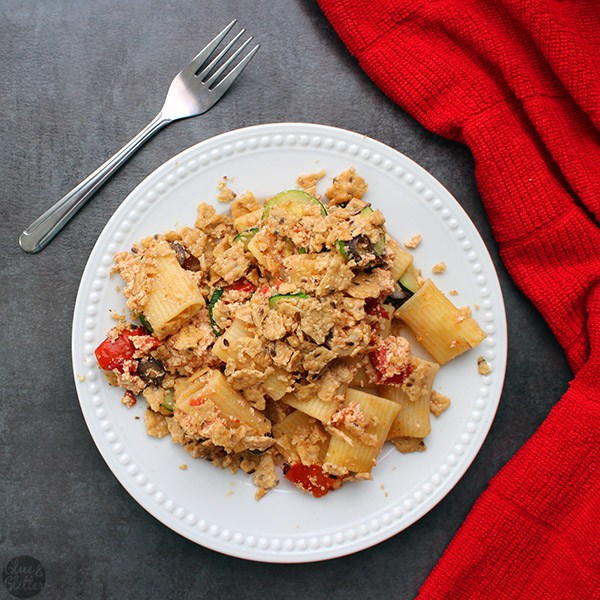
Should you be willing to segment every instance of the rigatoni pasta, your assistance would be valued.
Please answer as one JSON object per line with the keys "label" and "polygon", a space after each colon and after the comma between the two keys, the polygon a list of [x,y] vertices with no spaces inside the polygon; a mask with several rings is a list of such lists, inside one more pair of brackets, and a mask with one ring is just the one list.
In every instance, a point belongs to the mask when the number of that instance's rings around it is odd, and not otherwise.
{"label": "rigatoni pasta", "polygon": [[434,379],[439,369],[439,364],[427,361],[414,356],[412,360],[413,369],[402,384],[394,386],[383,385],[378,387],[378,394],[400,405],[400,411],[392,424],[388,433],[388,440],[400,437],[409,437],[424,438],[431,432],[430,419],[430,405]]}
{"label": "rigatoni pasta", "polygon": [[286,370],[279,368],[275,368],[268,374],[267,374],[262,384],[265,391],[273,400],[281,400],[292,388],[293,378]]}
{"label": "rigatoni pasta", "polygon": [[388,386],[381,386],[378,391],[381,395],[386,398],[393,401],[399,405],[399,412],[391,426],[386,439],[392,439],[400,437],[409,437],[424,438],[431,432],[430,417],[430,399],[427,397],[412,401],[410,400],[405,392],[399,388]]}
{"label": "rigatoni pasta", "polygon": [[212,353],[224,362],[227,362],[232,350],[238,342],[244,338],[252,336],[251,329],[247,324],[236,318],[223,334],[217,338],[212,347]]}
{"label": "rigatoni pasta", "polygon": [[286,416],[281,422],[273,426],[273,434],[277,447],[286,461],[290,464],[299,462],[306,465],[319,464],[323,463],[329,442],[330,436],[319,421],[300,411],[294,411]]}
{"label": "rigatoni pasta", "polygon": [[421,344],[440,364],[444,364],[457,356],[478,345],[485,338],[485,334],[473,318],[456,308],[452,303],[435,285],[431,280],[427,280],[418,291],[397,310],[396,315],[409,326]]}
{"label": "rigatoni pasta", "polygon": [[270,431],[271,425],[267,418],[262,414],[254,409],[245,399],[228,384],[226,378],[219,370],[210,369],[192,377],[187,381],[182,382],[181,387],[176,387],[175,400],[175,409],[188,410],[200,406],[207,401],[213,402],[222,415],[246,425],[258,434],[264,434]]}
{"label": "rigatoni pasta", "polygon": [[[125,389],[123,404],[132,406],[140,396],[148,405],[144,420],[149,436],[170,438],[195,458],[203,458],[215,465],[252,474],[258,498],[277,485],[281,476],[317,498],[355,479],[369,479],[386,439],[402,453],[424,450],[424,439],[431,431],[430,411],[438,417],[451,401],[432,390],[438,366],[479,343],[484,334],[466,311],[455,307],[430,281],[423,281],[412,257],[386,232],[384,216],[364,198],[368,184],[351,168],[336,177],[324,196],[318,195],[315,188],[323,173],[301,177],[296,188],[259,201],[252,193],[234,194],[223,181],[218,185],[220,201],[231,201],[231,215],[218,215],[213,207],[200,203],[194,226],[149,236],[115,257],[114,271],[123,278],[128,309],[139,324],[120,319],[96,350],[97,361],[111,383]],[[417,357],[403,333],[408,326],[436,362]],[[406,247],[417,248],[419,234]]]}
{"label": "rigatoni pasta", "polygon": [[300,399],[297,394],[291,393],[282,397],[281,401],[285,404],[294,408],[326,424],[337,409],[338,403],[334,401],[323,401],[317,397],[313,397],[309,399]]}
{"label": "rigatoni pasta", "polygon": [[390,428],[400,409],[399,405],[386,399],[354,389],[348,389],[345,399],[340,410],[336,413],[339,418],[333,420],[333,424],[330,428],[331,438],[325,459],[325,464],[332,467],[337,472],[353,472],[363,476],[370,473],[376,462],[376,458],[385,442]]}
{"label": "rigatoni pasta", "polygon": [[160,254],[155,257],[155,265],[156,273],[152,280],[144,310],[145,319],[151,324],[155,336],[161,339],[177,331],[201,309],[204,304],[204,300],[199,289],[193,280],[177,261],[174,251],[167,248],[164,254]]}

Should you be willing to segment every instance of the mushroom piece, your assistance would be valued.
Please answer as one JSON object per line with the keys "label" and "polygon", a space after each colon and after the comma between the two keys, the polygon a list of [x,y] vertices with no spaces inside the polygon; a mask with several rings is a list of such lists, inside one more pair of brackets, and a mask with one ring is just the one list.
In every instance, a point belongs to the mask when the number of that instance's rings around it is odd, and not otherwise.
{"label": "mushroom piece", "polygon": [[175,241],[170,243],[171,247],[174,251],[179,264],[183,269],[196,272],[202,268],[198,258],[190,253],[185,246],[176,241]]}
{"label": "mushroom piece", "polygon": [[161,362],[153,358],[146,358],[139,361],[137,373],[139,376],[145,383],[159,386],[164,378],[165,370]]}
{"label": "mushroom piece", "polygon": [[347,250],[349,255],[356,263],[359,268],[368,269],[381,266],[384,262],[381,256],[379,256],[373,244],[366,235],[361,234],[355,237],[347,243]]}

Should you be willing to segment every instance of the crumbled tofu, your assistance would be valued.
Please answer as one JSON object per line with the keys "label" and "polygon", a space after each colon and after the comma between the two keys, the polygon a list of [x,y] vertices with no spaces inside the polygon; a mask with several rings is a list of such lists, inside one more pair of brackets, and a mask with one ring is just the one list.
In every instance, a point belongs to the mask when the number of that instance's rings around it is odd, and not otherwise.
{"label": "crumbled tofu", "polygon": [[181,470],[184,471],[188,469],[188,465],[184,463],[179,466],[180,471]]}
{"label": "crumbled tofu", "polygon": [[83,375],[78,375],[77,377],[78,381],[83,382],[87,381],[86,380],[86,377]]}
{"label": "crumbled tofu", "polygon": [[430,402],[430,412],[438,417],[450,406],[451,400],[446,396],[434,390],[433,390],[431,395]]}
{"label": "crumbled tofu", "polygon": [[447,267],[445,263],[443,262],[437,262],[432,268],[432,273],[437,274],[441,274],[445,272]]}
{"label": "crumbled tofu", "polygon": [[461,322],[471,317],[471,311],[470,307],[466,306],[458,308],[458,310],[459,314],[456,320],[460,323]]}
{"label": "crumbled tofu", "polygon": [[349,475],[349,472],[347,468],[331,463],[325,462],[322,466],[324,472],[334,476],[338,478],[343,478]]}
{"label": "crumbled tofu", "polygon": [[152,437],[162,438],[169,434],[169,430],[166,422],[166,418],[162,415],[154,412],[147,408],[144,414],[144,421],[146,426],[147,434]]}
{"label": "crumbled tofu", "polygon": [[420,234],[416,234],[408,240],[404,242],[404,246],[407,248],[411,249],[415,249],[419,246],[422,241],[422,235]]}
{"label": "crumbled tofu", "polygon": [[236,195],[227,185],[227,178],[225,177],[218,183],[217,187],[219,192],[217,199],[219,202],[226,203],[230,202],[235,199]]}
{"label": "crumbled tofu", "polygon": [[479,356],[477,360],[477,365],[479,374],[484,375],[489,375],[491,372],[491,368],[483,356]]}
{"label": "crumbled tofu", "polygon": [[426,448],[424,441],[420,438],[401,437],[390,440],[399,452],[404,453],[420,452],[425,450]]}
{"label": "crumbled tofu", "polygon": [[151,336],[147,335],[133,336],[133,335],[128,338],[133,344],[135,349],[134,358],[141,358],[149,354],[151,350],[155,348],[156,339]]}
{"label": "crumbled tofu", "polygon": [[264,454],[260,459],[253,476],[253,484],[259,488],[255,496],[257,500],[263,497],[269,489],[271,489],[277,485],[279,480],[275,467],[275,463],[273,457],[269,454]]}
{"label": "crumbled tofu", "polygon": [[302,175],[297,178],[297,182],[298,186],[311,195],[316,196],[316,192],[317,184],[322,178],[324,178],[326,173],[325,170],[319,170],[321,171],[312,174]]}
{"label": "crumbled tofu", "polygon": [[412,371],[411,360],[412,356],[409,341],[402,337],[391,335],[379,342],[374,352],[373,365],[376,371],[376,382],[382,384],[394,379],[395,376],[401,380]]}
{"label": "crumbled tofu", "polygon": [[127,390],[124,394],[121,399],[121,403],[127,407],[129,408],[133,407],[136,403],[137,401],[134,395],[131,391]]}
{"label": "crumbled tofu", "polygon": [[262,215],[262,210],[260,204],[252,192],[245,192],[242,194],[237,196],[231,203],[231,212],[234,219],[247,216],[256,211],[259,211]]}
{"label": "crumbled tofu", "polygon": [[331,204],[335,205],[349,202],[354,198],[361,199],[367,191],[368,186],[364,179],[357,174],[355,168],[350,168],[333,179],[332,186],[327,190],[326,195],[329,199]]}
{"label": "crumbled tofu", "polygon": [[212,270],[216,275],[221,277],[228,283],[232,283],[244,276],[250,266],[250,263],[242,245],[238,244],[215,256]]}

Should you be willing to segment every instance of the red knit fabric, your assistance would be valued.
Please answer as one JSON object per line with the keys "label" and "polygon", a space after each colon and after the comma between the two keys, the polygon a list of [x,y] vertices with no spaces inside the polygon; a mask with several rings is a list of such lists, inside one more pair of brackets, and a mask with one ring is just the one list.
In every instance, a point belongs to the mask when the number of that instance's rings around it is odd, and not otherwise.
{"label": "red knit fabric", "polygon": [[430,130],[468,145],[475,159],[477,183],[503,259],[513,279],[543,315],[563,347],[576,376],[537,432],[491,482],[420,590],[420,599],[514,598],[541,599],[600,598],[600,284],[600,150],[598,130],[600,123],[600,0],[319,0],[323,11],[363,69],[384,92]]}

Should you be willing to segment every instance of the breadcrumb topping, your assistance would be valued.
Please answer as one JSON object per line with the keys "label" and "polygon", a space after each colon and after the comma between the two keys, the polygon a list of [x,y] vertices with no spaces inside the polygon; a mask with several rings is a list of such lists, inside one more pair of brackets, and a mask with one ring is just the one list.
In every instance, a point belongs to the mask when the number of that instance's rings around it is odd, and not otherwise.
{"label": "breadcrumb topping", "polygon": [[440,393],[435,390],[432,390],[430,401],[430,412],[438,418],[443,412],[449,408],[451,401],[448,397]]}
{"label": "breadcrumb topping", "polygon": [[492,372],[491,368],[484,357],[480,355],[477,359],[477,366],[479,374],[484,375],[488,375]]}
{"label": "breadcrumb topping", "polygon": [[422,240],[423,239],[421,234],[417,234],[413,236],[408,240],[404,242],[404,246],[409,249],[415,249],[421,244]]}
{"label": "breadcrumb topping", "polygon": [[326,174],[326,170],[320,170],[320,171],[306,175],[302,175],[297,178],[297,185],[305,191],[313,196],[317,196],[317,185],[320,180],[324,178]]}

